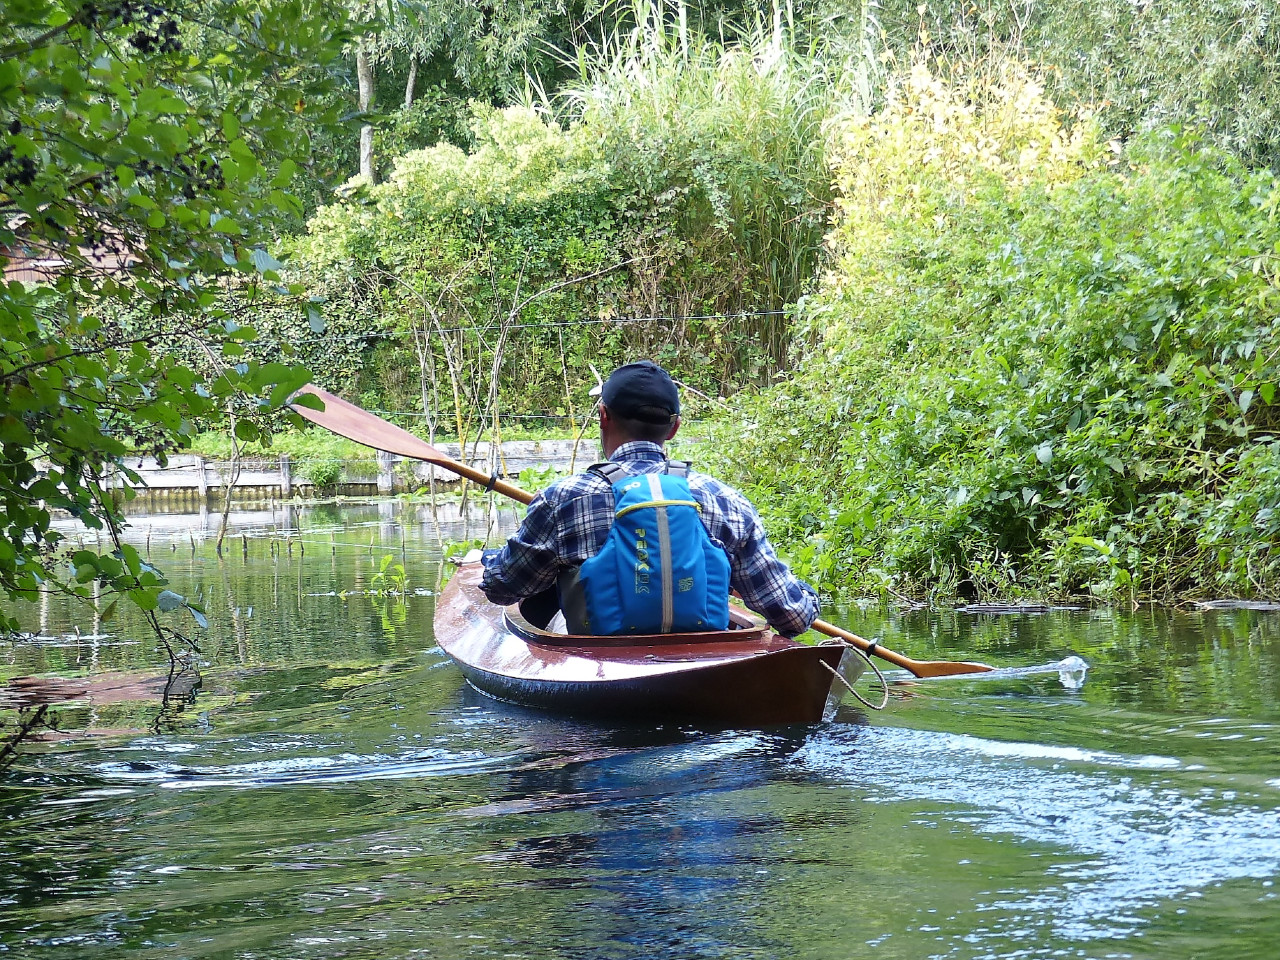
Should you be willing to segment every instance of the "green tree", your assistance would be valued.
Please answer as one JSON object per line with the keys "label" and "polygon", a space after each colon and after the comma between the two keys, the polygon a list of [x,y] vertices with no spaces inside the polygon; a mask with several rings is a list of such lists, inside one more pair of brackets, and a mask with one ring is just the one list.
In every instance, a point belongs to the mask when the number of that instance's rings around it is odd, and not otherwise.
{"label": "green tree", "polygon": [[[359,175],[376,183],[393,154],[376,158],[375,121],[394,130],[386,145],[396,152],[434,144],[442,131],[464,136],[470,100],[498,105],[508,103],[530,75],[537,75],[554,66],[553,50],[585,13],[569,0],[452,0],[423,5],[403,0],[354,0],[352,14],[367,24],[366,32],[350,47],[357,83],[359,109],[365,121],[359,131]],[[379,74],[394,75],[403,86],[399,107],[379,118],[375,108],[378,102]],[[415,97],[422,94],[420,85],[438,94],[428,101],[447,100],[448,106],[429,102],[427,111],[414,110]]]}
{"label": "green tree", "polygon": [[1185,0],[1176,4],[1127,0],[881,0],[878,17],[888,47],[905,63],[915,45],[924,39],[931,51],[954,68],[971,69],[995,53],[1038,64],[1046,74],[1049,92],[1060,104],[1086,103],[1100,107],[1099,120],[1108,135],[1125,138],[1168,124],[1197,124],[1214,144],[1230,151],[1252,166],[1280,167],[1280,28],[1274,3],[1232,2],[1228,0]]}
{"label": "green tree", "polygon": [[[653,10],[706,36],[732,36],[762,16],[766,21],[779,6],[771,0],[671,0],[657,4],[623,0],[442,0],[425,5],[408,0],[352,0],[352,13],[368,25],[359,43],[351,49],[362,113],[368,122],[361,129],[361,175],[376,181],[389,173],[395,156],[444,141],[471,148],[470,126],[476,105],[502,107],[524,102],[532,89],[553,100],[579,75],[579,52],[608,47],[616,36],[641,26]],[[825,0],[790,5],[817,9]]]}
{"label": "green tree", "polygon": [[[626,354],[655,356],[698,389],[715,393],[767,379],[785,358],[789,335],[786,308],[809,289],[829,224],[832,191],[824,131],[834,117],[860,113],[871,71],[859,46],[829,46],[779,18],[735,27],[730,40],[713,40],[656,4],[638,1],[631,10],[638,27],[616,33],[580,61],[580,75],[562,87],[554,112],[542,101],[503,110],[477,107],[469,153],[446,143],[399,157],[385,182],[316,212],[294,264],[332,281],[329,295],[348,315],[377,317],[388,337],[386,348],[371,349],[362,385],[395,410],[423,404],[429,416],[452,406],[453,429],[464,432],[464,411],[484,406],[449,386],[488,390],[496,372],[504,400],[527,413],[565,414],[586,404],[591,364],[603,369]],[[566,396],[569,383],[584,384],[582,397]],[[632,324],[627,318],[671,318]]]}
{"label": "green tree", "polygon": [[[112,472],[134,479],[123,457],[141,450],[160,454],[188,443],[197,420],[278,406],[308,375],[286,359],[244,359],[244,346],[255,334],[219,309],[222,279],[236,275],[279,286],[278,263],[267,250],[275,227],[302,212],[289,188],[312,129],[321,129],[337,116],[346,20],[332,5],[298,0],[164,3],[123,0],[12,0],[0,12],[0,195],[0,348],[0,587],[12,598],[31,598],[50,588],[89,597],[95,582],[150,611],[175,608],[184,602],[163,588],[163,578],[117,537],[122,515],[104,480]],[[67,551],[50,518],[62,510],[117,539],[114,552]],[[258,434],[254,420],[240,417],[236,430],[245,439]],[[198,349],[201,363],[182,361],[185,346]],[[127,308],[131,323],[112,322]]]}

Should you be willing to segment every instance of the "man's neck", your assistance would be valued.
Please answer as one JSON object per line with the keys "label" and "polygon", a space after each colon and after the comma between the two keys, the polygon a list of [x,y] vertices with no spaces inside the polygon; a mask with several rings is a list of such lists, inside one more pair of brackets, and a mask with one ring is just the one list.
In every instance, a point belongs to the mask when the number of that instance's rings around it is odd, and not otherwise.
{"label": "man's neck", "polygon": [[655,453],[664,458],[666,457],[665,445],[656,442],[644,440],[627,440],[607,452],[606,458],[612,460],[616,459],[651,458]]}

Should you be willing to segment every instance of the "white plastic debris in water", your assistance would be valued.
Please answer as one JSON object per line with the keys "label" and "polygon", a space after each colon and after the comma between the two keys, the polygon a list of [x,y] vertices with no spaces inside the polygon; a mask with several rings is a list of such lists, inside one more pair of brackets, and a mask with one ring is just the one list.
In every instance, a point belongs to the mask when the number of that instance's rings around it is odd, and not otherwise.
{"label": "white plastic debris in water", "polygon": [[1065,688],[1071,691],[1079,690],[1084,684],[1088,668],[1088,663],[1078,656],[1070,656],[1059,662],[1058,667],[1059,678]]}

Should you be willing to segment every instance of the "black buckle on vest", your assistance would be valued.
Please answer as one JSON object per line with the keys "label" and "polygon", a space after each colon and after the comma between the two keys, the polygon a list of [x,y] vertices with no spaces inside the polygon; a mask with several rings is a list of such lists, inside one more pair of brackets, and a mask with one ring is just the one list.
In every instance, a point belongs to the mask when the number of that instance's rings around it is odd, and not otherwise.
{"label": "black buckle on vest", "polygon": [[611,461],[606,461],[600,463],[592,464],[588,469],[600,476],[611,485],[619,480],[629,477],[630,475],[626,469],[619,464]]}

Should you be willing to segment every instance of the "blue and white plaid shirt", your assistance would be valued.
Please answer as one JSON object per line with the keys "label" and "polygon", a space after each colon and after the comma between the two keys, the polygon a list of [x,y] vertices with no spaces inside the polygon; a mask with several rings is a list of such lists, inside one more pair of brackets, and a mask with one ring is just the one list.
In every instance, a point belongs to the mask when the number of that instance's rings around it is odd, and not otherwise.
{"label": "blue and white plaid shirt", "polygon": [[[602,549],[614,520],[614,499],[610,483],[594,472],[585,472],[554,483],[535,497],[519,530],[497,554],[487,559],[481,586],[491,602],[504,605],[518,602],[554,585],[562,571],[576,567]],[[725,550],[731,565],[731,585],[749,608],[764,616],[775,630],[789,637],[805,631],[820,612],[814,588],[795,577],[769,544],[758,512],[742,494],[710,476],[690,471],[688,481],[692,494],[701,506],[701,517],[713,542]],[[633,475],[661,472],[667,459],[660,444],[633,440],[618,447],[611,458]]]}

